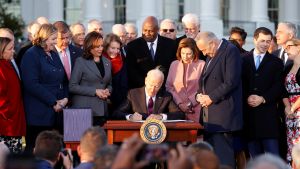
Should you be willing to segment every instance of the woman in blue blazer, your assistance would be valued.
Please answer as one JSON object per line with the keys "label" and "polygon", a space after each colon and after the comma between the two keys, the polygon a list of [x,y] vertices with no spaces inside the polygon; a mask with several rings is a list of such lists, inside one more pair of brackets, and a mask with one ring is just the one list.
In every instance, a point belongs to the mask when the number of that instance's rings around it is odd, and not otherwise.
{"label": "woman in blue blazer", "polygon": [[31,152],[34,145],[35,139],[40,132],[44,130],[54,129],[55,119],[56,114],[61,112],[63,108],[67,103],[68,92],[67,79],[64,70],[64,68],[57,53],[53,52],[57,37],[57,30],[53,25],[49,24],[42,25],[33,41],[33,46],[25,54],[21,64],[21,76],[24,87],[24,102],[27,124],[27,137],[26,135],[27,144],[26,148],[27,152]]}

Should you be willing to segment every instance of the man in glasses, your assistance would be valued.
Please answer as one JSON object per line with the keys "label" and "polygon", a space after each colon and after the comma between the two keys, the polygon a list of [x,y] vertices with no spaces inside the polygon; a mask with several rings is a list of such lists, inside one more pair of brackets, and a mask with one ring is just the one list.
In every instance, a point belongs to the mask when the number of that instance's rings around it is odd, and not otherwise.
{"label": "man in glasses", "polygon": [[174,21],[170,19],[164,19],[160,24],[160,35],[174,40],[176,39],[177,29],[176,25]]}

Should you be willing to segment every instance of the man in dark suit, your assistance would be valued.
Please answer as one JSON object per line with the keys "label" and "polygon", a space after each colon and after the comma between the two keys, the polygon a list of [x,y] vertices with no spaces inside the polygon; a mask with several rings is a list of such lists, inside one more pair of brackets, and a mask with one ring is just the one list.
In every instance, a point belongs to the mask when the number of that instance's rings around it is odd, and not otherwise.
{"label": "man in dark suit", "polygon": [[184,113],[179,110],[177,106],[173,101],[171,94],[160,90],[164,80],[164,74],[158,69],[153,69],[148,72],[145,81],[145,87],[138,88],[130,90],[128,93],[127,99],[114,113],[115,118],[119,119],[136,120],[144,120],[148,118],[153,118],[161,120],[174,119],[185,119]]}
{"label": "man in dark suit", "polygon": [[167,76],[168,72],[171,62],[175,60],[176,56],[175,41],[165,37],[158,35],[159,28],[157,19],[152,16],[148,16],[145,20],[143,24],[142,32],[142,36],[128,43],[126,50],[126,61],[128,73],[129,89],[138,88],[144,86],[144,80],[148,71],[154,68],[159,65],[162,67],[165,76]]}
{"label": "man in dark suit", "polygon": [[221,164],[230,166],[234,168],[235,164],[232,135],[232,131],[237,131],[241,129],[243,124],[242,121],[242,94],[241,71],[241,59],[239,51],[235,46],[224,39],[220,40],[211,32],[200,32],[198,35],[197,47],[202,51],[204,55],[208,56],[207,60],[199,80],[199,89],[195,99],[202,105],[201,118],[200,122],[204,125],[204,140],[210,143],[214,148],[216,154],[220,160]]}
{"label": "man in dark suit", "polygon": [[57,42],[56,47],[55,45],[56,51],[60,57],[60,59],[64,67],[66,75],[67,75],[68,79],[69,81],[72,69],[74,66],[76,58],[81,56],[83,52],[83,50],[77,47],[70,44],[70,32],[69,27],[65,22],[61,21],[58,21],[53,24],[58,31]]}
{"label": "man in dark suit", "polygon": [[284,50],[286,46],[286,43],[287,41],[296,37],[297,30],[295,24],[288,22],[281,22],[280,24],[279,22],[276,33],[277,44],[282,47],[281,48],[277,50],[272,53],[273,54],[282,60],[285,66],[292,64],[292,62],[288,57],[287,53]]}
{"label": "man in dark suit", "polygon": [[254,43],[255,49],[243,55],[243,69],[242,74],[243,80],[244,112],[245,116],[244,120],[248,138],[248,146],[251,156],[254,157],[265,152],[267,152],[279,155],[278,137],[279,133],[279,117],[277,103],[281,100],[280,96],[282,95],[282,79],[283,63],[279,58],[267,52],[268,49],[272,40],[272,33],[268,28],[260,27],[255,30],[254,35]]}

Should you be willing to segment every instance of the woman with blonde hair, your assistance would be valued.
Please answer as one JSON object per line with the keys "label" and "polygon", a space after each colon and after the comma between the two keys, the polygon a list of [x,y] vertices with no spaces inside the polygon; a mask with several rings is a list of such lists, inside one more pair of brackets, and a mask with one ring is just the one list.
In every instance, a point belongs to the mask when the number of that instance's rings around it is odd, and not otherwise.
{"label": "woman with blonde hair", "polygon": [[185,113],[188,120],[192,120],[199,123],[201,105],[194,99],[198,89],[198,82],[204,66],[205,62],[201,60],[197,57],[199,53],[196,43],[192,38],[185,38],[180,41],[177,51],[176,55],[178,60],[172,62],[170,67],[169,72],[166,83],[166,90],[171,93],[175,102],[181,110]]}
{"label": "woman with blonde hair", "polygon": [[0,143],[3,142],[9,148],[12,153],[21,153],[22,149],[21,141],[23,136],[25,136],[26,131],[25,116],[22,98],[21,91],[21,87],[19,78],[14,69],[11,63],[11,59],[13,58],[14,48],[14,42],[8,38],[0,37],[0,127]]}
{"label": "woman with blonde hair", "polygon": [[58,113],[62,113],[62,110],[66,105],[68,101],[68,94],[67,77],[65,73],[64,68],[57,53],[54,51],[57,38],[57,31],[53,25],[49,24],[43,24],[38,31],[33,41],[33,47],[27,50],[21,62],[21,73],[24,89],[24,101],[27,123],[27,134],[26,139],[27,143],[26,147],[26,151],[31,153],[35,143],[35,139],[40,132],[46,130],[56,129],[56,120]]}
{"label": "woman with blonde hair", "polygon": [[300,143],[300,87],[300,40],[298,39],[292,39],[288,41],[287,40],[285,50],[288,54],[289,58],[294,62],[289,66],[288,66],[285,72],[285,84],[286,94],[284,99],[283,100],[285,107],[286,120],[287,134],[288,151],[287,154],[287,161],[291,164],[292,159],[291,154],[292,149],[294,145]]}

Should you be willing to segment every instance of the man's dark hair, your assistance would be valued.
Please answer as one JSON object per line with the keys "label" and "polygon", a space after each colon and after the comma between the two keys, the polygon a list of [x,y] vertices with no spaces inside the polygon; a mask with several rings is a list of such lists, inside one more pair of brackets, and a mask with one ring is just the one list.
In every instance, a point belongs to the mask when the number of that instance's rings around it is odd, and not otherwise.
{"label": "man's dark hair", "polygon": [[254,33],[254,38],[257,39],[258,38],[260,33],[264,34],[265,35],[271,35],[272,38],[273,36],[273,35],[270,29],[269,29],[265,27],[260,27],[256,29]]}
{"label": "man's dark hair", "polygon": [[60,33],[66,33],[70,31],[69,27],[65,22],[61,21],[56,21],[53,25],[58,31]]}
{"label": "man's dark hair", "polygon": [[245,41],[247,36],[247,32],[245,32],[245,30],[239,27],[232,27],[230,31],[230,35],[232,35],[234,33],[240,34],[243,40],[244,41]]}
{"label": "man's dark hair", "polygon": [[34,153],[37,158],[45,159],[54,162],[56,161],[59,154],[63,146],[62,141],[63,143],[62,136],[56,131],[43,131],[37,136],[35,144]]}

